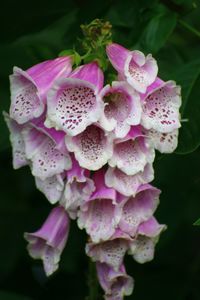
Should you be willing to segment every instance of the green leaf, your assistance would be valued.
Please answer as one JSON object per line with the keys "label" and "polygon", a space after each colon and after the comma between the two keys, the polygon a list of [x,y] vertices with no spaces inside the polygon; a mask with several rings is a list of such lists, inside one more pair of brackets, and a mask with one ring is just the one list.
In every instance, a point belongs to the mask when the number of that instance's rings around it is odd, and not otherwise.
{"label": "green leaf", "polygon": [[140,47],[148,51],[155,53],[164,45],[170,35],[173,31],[176,26],[177,20],[177,14],[169,10],[164,6],[163,5],[159,5],[159,7],[156,7],[156,10],[154,15],[150,20],[143,32],[143,33],[139,42]]}
{"label": "green leaf", "polygon": [[9,292],[4,291],[0,291],[0,299],[5,300],[30,300],[32,299],[25,296]]}
{"label": "green leaf", "polygon": [[195,225],[200,226],[200,218],[192,225]]}
{"label": "green leaf", "polygon": [[182,122],[182,126],[180,130],[179,139],[179,144],[176,153],[185,154],[193,151],[199,147],[200,143],[200,105],[199,96],[200,74],[200,60],[197,60],[190,63],[186,64],[179,68],[179,69],[173,77],[182,88],[182,101],[183,99],[181,110],[181,116],[184,122]]}

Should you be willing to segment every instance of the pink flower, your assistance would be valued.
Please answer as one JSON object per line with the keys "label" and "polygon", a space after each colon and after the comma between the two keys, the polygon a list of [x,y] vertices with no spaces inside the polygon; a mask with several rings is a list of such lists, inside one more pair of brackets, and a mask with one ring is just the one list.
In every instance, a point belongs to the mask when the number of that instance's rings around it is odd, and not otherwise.
{"label": "pink flower", "polygon": [[141,123],[147,130],[152,129],[162,133],[168,133],[173,131],[181,126],[180,121],[179,109],[181,105],[180,87],[176,85],[173,81],[164,82],[158,78],[156,82],[149,88],[147,92],[143,97],[142,105],[143,111],[142,116]]}
{"label": "pink flower", "polygon": [[81,167],[85,168],[89,170],[95,171],[99,169],[106,164],[111,157],[113,152],[113,145],[112,138],[106,135],[103,129],[98,126],[94,124],[89,126],[81,133],[74,137],[66,136],[65,140],[67,149],[71,152],[74,152],[75,157]]}
{"label": "pink flower", "polygon": [[80,67],[70,74],[70,78],[64,78],[57,80],[48,94],[47,107],[47,119],[45,123],[47,127],[55,127],[56,129],[60,129],[66,132],[69,136],[74,136],[84,131],[86,127],[99,120],[103,109],[103,103],[99,97],[98,94],[103,85],[103,74],[96,62],[92,62],[92,63],[84,65]]}
{"label": "pink flower", "polygon": [[137,262],[141,263],[145,263],[152,260],[154,258],[155,246],[159,239],[160,233],[166,229],[166,225],[160,225],[154,217],[151,217],[151,218],[144,222],[140,224],[136,237],[130,244],[129,254],[133,255],[133,257]]}
{"label": "pink flower", "polygon": [[43,261],[45,271],[48,277],[50,275],[58,269],[58,264],[60,260],[60,256],[66,244],[68,236],[69,230],[69,218],[65,210],[61,207],[55,207],[51,212],[47,219],[41,228],[37,231],[33,233],[25,233],[24,235],[25,239],[29,242],[28,249],[29,253],[33,258],[38,259],[42,259]]}
{"label": "pink flower", "polygon": [[118,195],[114,189],[109,188],[105,186],[104,178],[104,174],[103,170],[99,170],[101,171],[96,172],[93,177],[96,189],[90,197],[89,200],[84,203],[83,204],[78,214],[78,225],[81,229],[85,228],[92,241],[96,243],[107,240],[113,235],[118,224],[120,219],[121,213],[121,208],[116,204],[122,201],[124,197]]}
{"label": "pink flower", "polygon": [[134,175],[140,172],[144,171],[145,166],[149,163],[153,162],[155,156],[155,152],[153,148],[149,144],[147,139],[141,134],[140,128],[136,127],[132,127],[127,136],[123,139],[119,139],[115,140],[115,143],[112,157],[109,159],[108,164],[112,167],[116,167],[126,174],[129,175]]}
{"label": "pink flower", "polygon": [[107,46],[107,53],[108,57],[114,68],[118,71],[121,78],[126,80],[134,89],[141,93],[145,93],[148,86],[154,82],[158,72],[158,67],[155,59],[149,53],[146,57],[142,52],[135,50],[136,51],[131,51],[127,49],[116,43],[113,43]]}
{"label": "pink flower", "polygon": [[90,173],[88,170],[81,168],[75,158],[72,155],[72,168],[66,172],[67,174],[67,181],[65,187],[64,193],[60,202],[60,203],[68,212],[68,213],[72,219],[75,219],[80,205],[84,203],[84,201],[88,200],[95,188],[93,180],[89,177]]}
{"label": "pink flower", "polygon": [[134,286],[134,282],[132,278],[126,274],[125,268],[122,264],[118,272],[114,270],[106,264],[104,263],[98,263],[96,264],[97,268],[97,273],[99,281],[99,282],[101,286],[105,292],[105,300],[123,300],[125,295],[126,296],[131,295],[133,291]]}
{"label": "pink flower", "polygon": [[38,117],[42,114],[45,108],[46,98],[46,94],[56,79],[64,76],[68,76],[71,71],[72,67],[70,57],[60,57],[53,60],[49,60],[38,64],[32,67],[26,71],[21,70],[20,68],[14,67],[13,73],[10,77],[11,97],[10,116],[20,124],[22,124],[28,121]]}
{"label": "pink flower", "polygon": [[126,233],[130,234],[133,238],[136,235],[138,227],[141,223],[148,220],[154,213],[159,203],[159,198],[160,190],[159,190],[148,184],[144,184],[146,185],[141,186],[137,193],[135,197],[131,197],[122,203],[122,213],[121,218],[119,224],[119,228]]}
{"label": "pink flower", "polygon": [[100,119],[100,123],[103,128],[108,131],[114,130],[114,133],[117,138],[121,138],[125,137],[128,133],[130,129],[131,125],[138,125],[140,122],[142,108],[141,107],[139,94],[135,92],[135,90],[130,87],[126,82],[119,82],[115,81],[117,82],[112,82],[112,86],[108,85],[103,88],[100,95],[105,103],[104,111]]}

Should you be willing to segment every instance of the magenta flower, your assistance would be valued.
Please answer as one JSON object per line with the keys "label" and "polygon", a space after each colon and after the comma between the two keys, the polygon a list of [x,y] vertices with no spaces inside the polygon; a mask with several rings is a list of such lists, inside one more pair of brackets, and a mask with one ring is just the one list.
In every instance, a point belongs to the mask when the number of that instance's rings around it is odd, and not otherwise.
{"label": "magenta flower", "polygon": [[142,111],[141,107],[139,94],[134,91],[126,82],[119,82],[115,81],[117,82],[112,82],[112,86],[108,85],[103,88],[100,94],[105,104],[104,112],[102,114],[100,121],[101,126],[106,130],[110,131],[114,130],[115,136],[118,138],[124,138],[128,133],[130,129],[131,125],[137,125],[140,123],[141,115],[141,111]]}
{"label": "magenta flower", "polygon": [[38,117],[43,113],[45,107],[46,99],[46,94],[56,79],[64,76],[68,76],[72,68],[71,61],[71,57],[61,57],[51,60],[45,61],[32,67],[26,71],[21,70],[20,68],[14,67],[13,73],[10,77],[11,96],[10,117],[17,121],[20,125],[28,121]]}
{"label": "magenta flower", "polygon": [[134,286],[134,282],[132,278],[126,274],[125,268],[122,264],[119,271],[115,271],[105,263],[98,263],[96,264],[97,268],[97,273],[99,281],[99,282],[101,286],[105,292],[105,300],[123,300],[125,295],[126,296],[131,295],[133,291]]}
{"label": "magenta flower", "polygon": [[122,201],[123,197],[117,194],[115,190],[105,186],[104,177],[104,172],[101,170],[94,174],[94,181],[96,189],[87,201],[82,205],[78,215],[78,225],[81,229],[85,228],[92,241],[96,243],[107,240],[113,235],[118,224],[121,216],[121,208],[117,203]]}
{"label": "magenta flower", "polygon": [[164,82],[157,78],[157,83],[152,85],[147,92],[143,97],[143,105],[142,103],[143,111],[142,115],[141,124],[147,129],[153,129],[159,132],[163,133],[167,133],[171,132],[176,129],[177,129],[181,126],[180,122],[180,118],[179,109],[181,105],[180,87],[176,85],[173,81]]}
{"label": "magenta flower", "polygon": [[152,260],[154,258],[155,246],[159,239],[160,233],[166,229],[166,225],[160,225],[154,217],[151,217],[151,218],[143,223],[141,223],[138,229],[137,236],[130,244],[129,254],[133,255],[133,257],[137,262],[141,263],[145,263]]}
{"label": "magenta flower", "polygon": [[107,46],[107,54],[109,59],[113,66],[118,72],[121,78],[125,79],[134,89],[141,93],[145,93],[148,86],[152,84],[155,80],[158,72],[158,67],[155,59],[149,53],[146,57],[143,53],[137,50],[131,51],[116,43],[113,43]]}
{"label": "magenta flower", "polygon": [[74,153],[76,159],[81,167],[91,170],[95,171],[99,169],[106,164],[111,157],[113,152],[113,148],[112,137],[105,134],[104,130],[94,124],[89,126],[81,133],[74,137],[66,136],[66,146],[69,151]]}
{"label": "magenta flower", "polygon": [[148,184],[144,184],[146,185],[141,186],[139,190],[135,197],[131,197],[122,203],[122,213],[121,218],[119,224],[119,228],[126,233],[130,234],[133,238],[136,235],[138,227],[142,222],[146,221],[151,217],[152,217],[159,203],[159,200],[160,190],[159,190]]}
{"label": "magenta flower", "polygon": [[84,65],[80,67],[70,74],[70,78],[64,78],[57,80],[48,94],[47,107],[47,114],[46,127],[53,127],[65,131],[69,136],[74,136],[84,131],[86,127],[99,120],[103,109],[103,103],[98,95],[99,92],[103,85],[103,74],[96,62],[92,62],[92,63]]}
{"label": "magenta flower", "polygon": [[12,147],[13,167],[15,169],[17,169],[24,166],[29,164],[29,162],[26,156],[25,151],[25,146],[22,133],[24,126],[19,124],[14,120],[10,118],[10,117],[7,113],[3,112],[4,118],[7,124],[8,128],[10,132],[10,140]]}
{"label": "magenta flower", "polygon": [[39,177],[42,181],[48,178],[61,173],[65,170],[71,169],[71,159],[68,153],[63,153],[57,149],[57,144],[53,138],[41,131],[38,127],[33,127],[31,126],[23,131],[23,135],[25,146],[25,150],[26,156],[31,162],[32,174],[37,177]]}
{"label": "magenta flower", "polygon": [[38,259],[42,259],[43,261],[45,271],[48,277],[50,275],[58,269],[58,264],[60,260],[60,256],[66,244],[68,236],[69,230],[69,218],[65,210],[61,207],[55,207],[51,212],[47,219],[41,228],[37,231],[33,233],[25,233],[24,238],[29,242],[28,249],[29,253],[33,258]]}
{"label": "magenta flower", "polygon": [[133,127],[124,139],[119,139],[115,140],[115,143],[112,157],[109,159],[108,164],[112,167],[116,167],[128,175],[134,175],[139,172],[144,171],[145,166],[149,163],[153,162],[155,156],[155,152],[153,148],[149,146],[148,140],[142,134],[138,128]]}
{"label": "magenta flower", "polygon": [[144,166],[144,171],[139,172],[134,175],[128,175],[119,169],[115,167],[116,168],[109,167],[105,175],[105,182],[108,187],[113,188],[118,192],[126,196],[135,196],[139,188],[142,184],[151,182],[154,178],[154,172],[153,168],[151,164],[146,164],[145,168]]}
{"label": "magenta flower", "polygon": [[77,215],[78,210],[81,204],[88,200],[95,188],[93,180],[89,178],[90,172],[87,170],[80,167],[78,163],[74,157],[72,157],[72,168],[66,172],[67,174],[67,181],[65,187],[64,193],[60,202],[60,203],[68,212],[68,213],[72,219],[75,219]]}

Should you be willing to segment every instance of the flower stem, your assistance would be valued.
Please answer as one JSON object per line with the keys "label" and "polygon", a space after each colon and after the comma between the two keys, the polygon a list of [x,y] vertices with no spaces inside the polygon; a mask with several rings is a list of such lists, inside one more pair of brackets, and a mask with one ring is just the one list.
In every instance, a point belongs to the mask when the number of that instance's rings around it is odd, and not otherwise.
{"label": "flower stem", "polygon": [[99,288],[98,279],[97,279],[95,263],[93,263],[90,259],[88,269],[88,285],[89,291],[88,295],[85,300],[99,300]]}
{"label": "flower stem", "polygon": [[195,28],[189,24],[184,21],[180,19],[179,18],[179,23],[186,29],[190,31],[192,33],[200,38],[200,31],[199,31]]}

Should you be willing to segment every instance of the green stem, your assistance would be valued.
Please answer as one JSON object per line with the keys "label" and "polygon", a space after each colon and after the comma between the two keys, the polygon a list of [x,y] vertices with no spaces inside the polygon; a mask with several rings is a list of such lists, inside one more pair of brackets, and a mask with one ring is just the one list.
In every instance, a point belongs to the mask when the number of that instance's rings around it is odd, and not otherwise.
{"label": "green stem", "polygon": [[88,282],[89,294],[86,298],[86,300],[98,300],[99,298],[99,288],[98,279],[97,279],[95,263],[93,263],[90,259],[89,263],[88,272]]}
{"label": "green stem", "polygon": [[193,33],[195,35],[199,37],[200,39],[200,31],[199,31],[192,26],[187,23],[184,21],[180,19],[179,18],[179,23],[186,29]]}

